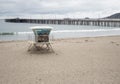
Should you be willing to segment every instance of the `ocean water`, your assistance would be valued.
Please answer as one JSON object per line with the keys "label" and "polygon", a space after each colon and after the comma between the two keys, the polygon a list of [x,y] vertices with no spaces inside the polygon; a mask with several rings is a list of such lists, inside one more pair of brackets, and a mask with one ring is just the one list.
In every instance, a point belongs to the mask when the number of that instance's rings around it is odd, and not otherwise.
{"label": "ocean water", "polygon": [[[50,39],[66,38],[71,38],[86,37],[90,37],[105,36],[120,35],[120,28],[114,27],[103,27],[93,26],[89,26],[73,25],[52,25],[44,24],[45,25],[54,27],[53,28],[53,29],[50,34]],[[37,24],[23,23],[10,23],[6,22],[2,19],[1,18],[0,22],[0,41],[7,40],[7,41],[10,40],[34,40],[34,35],[31,29],[30,28],[30,27],[35,26],[41,26],[41,25],[43,26],[43,24]],[[11,35],[6,35],[7,34],[13,34]],[[4,33],[5,35],[1,35],[2,34]]]}

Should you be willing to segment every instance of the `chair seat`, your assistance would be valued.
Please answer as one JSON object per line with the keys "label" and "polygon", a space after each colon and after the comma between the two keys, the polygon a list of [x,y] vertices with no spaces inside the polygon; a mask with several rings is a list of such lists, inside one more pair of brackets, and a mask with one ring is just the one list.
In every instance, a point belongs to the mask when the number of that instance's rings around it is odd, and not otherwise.
{"label": "chair seat", "polygon": [[28,47],[28,51],[30,51],[32,47],[34,47],[38,50],[46,49],[47,50],[52,50],[54,52],[50,43],[51,42],[35,42],[31,41],[29,42],[30,46]]}
{"label": "chair seat", "polygon": [[49,36],[47,35],[41,35],[39,36],[38,37],[38,42],[48,42],[49,40]]}

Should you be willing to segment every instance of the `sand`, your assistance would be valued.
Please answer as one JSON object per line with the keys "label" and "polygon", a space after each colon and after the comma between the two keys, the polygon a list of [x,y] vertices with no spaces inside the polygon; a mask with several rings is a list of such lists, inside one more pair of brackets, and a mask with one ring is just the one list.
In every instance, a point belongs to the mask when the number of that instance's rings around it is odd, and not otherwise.
{"label": "sand", "polygon": [[27,51],[28,45],[29,47],[28,41],[16,41],[0,42],[0,84],[120,84],[120,36],[111,36],[107,37],[96,37],[86,38],[66,39],[60,39],[52,41],[51,42],[53,48],[55,52],[56,53],[49,53],[51,52],[46,53],[42,53],[38,51],[34,52],[29,52]]}

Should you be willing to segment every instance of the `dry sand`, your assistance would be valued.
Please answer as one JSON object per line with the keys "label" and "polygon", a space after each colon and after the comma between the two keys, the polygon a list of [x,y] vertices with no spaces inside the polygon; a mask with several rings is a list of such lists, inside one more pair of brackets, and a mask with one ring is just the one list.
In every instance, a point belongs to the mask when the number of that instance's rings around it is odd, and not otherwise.
{"label": "dry sand", "polygon": [[113,36],[109,37],[98,37],[86,38],[70,39],[66,39],[56,40],[51,42],[55,53],[42,53],[37,51],[35,52],[28,52],[27,50],[28,46],[28,42],[26,41],[20,41],[4,42],[0,42],[0,84],[120,84],[120,36]]}

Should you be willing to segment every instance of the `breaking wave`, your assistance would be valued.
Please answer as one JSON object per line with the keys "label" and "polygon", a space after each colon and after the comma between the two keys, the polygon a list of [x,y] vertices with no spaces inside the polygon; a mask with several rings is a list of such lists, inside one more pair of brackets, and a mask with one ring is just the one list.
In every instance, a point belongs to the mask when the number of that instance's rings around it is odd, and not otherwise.
{"label": "breaking wave", "polygon": [[[95,29],[89,30],[91,29],[87,30],[61,30],[51,31],[52,34],[57,33],[73,33],[78,32],[76,33],[83,32],[105,32],[109,31],[107,32],[112,31],[120,31],[120,28],[116,28],[114,29]],[[33,34],[32,30],[31,32],[0,32],[0,35],[22,35]]]}

